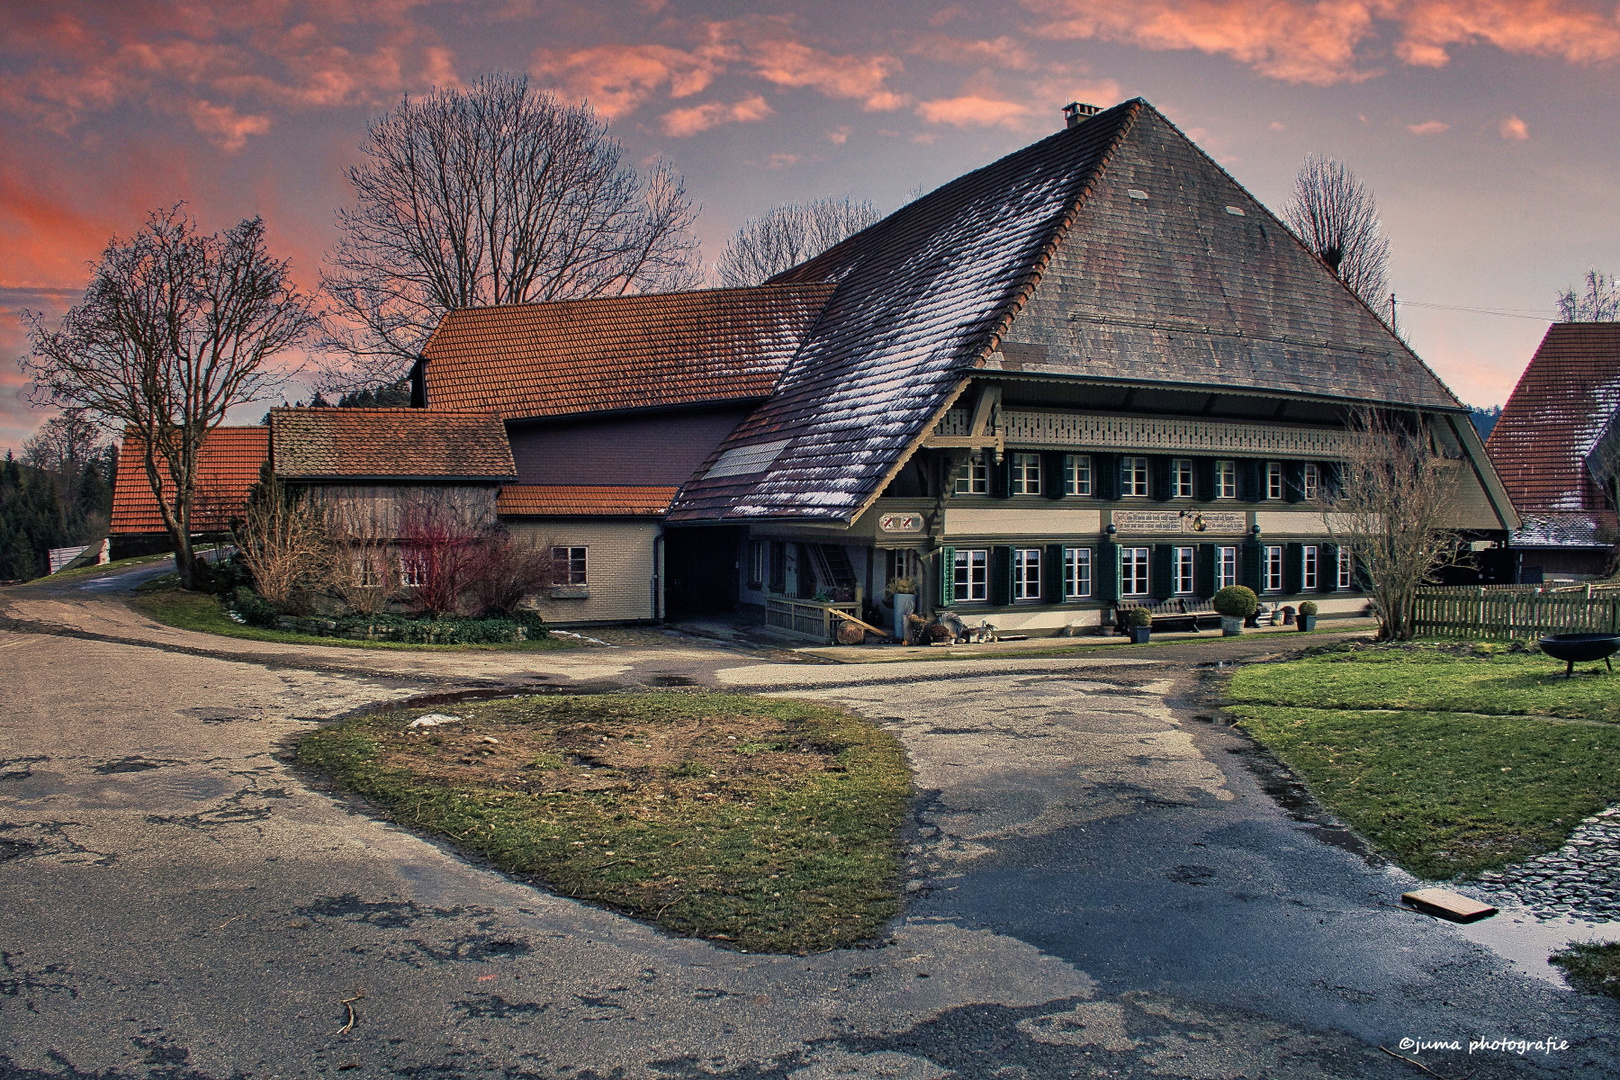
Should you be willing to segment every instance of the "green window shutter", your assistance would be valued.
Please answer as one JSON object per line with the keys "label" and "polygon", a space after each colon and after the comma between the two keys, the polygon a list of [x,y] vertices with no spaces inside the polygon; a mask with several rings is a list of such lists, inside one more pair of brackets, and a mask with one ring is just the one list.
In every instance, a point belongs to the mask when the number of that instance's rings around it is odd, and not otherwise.
{"label": "green window shutter", "polygon": [[1007,546],[996,546],[991,549],[988,589],[990,604],[997,606],[1005,606],[1011,603],[1012,585],[1012,548]]}
{"label": "green window shutter", "polygon": [[1194,461],[1194,490],[1195,498],[1201,502],[1209,502],[1216,498],[1215,458],[1201,458]]}
{"label": "green window shutter", "polygon": [[939,549],[939,589],[936,607],[950,607],[954,602],[955,566],[955,547],[946,546]]}
{"label": "green window shutter", "polygon": [[1318,583],[1320,592],[1333,592],[1338,590],[1338,547],[1334,545],[1320,545],[1319,550]]}
{"label": "green window shutter", "polygon": [[1148,459],[1149,470],[1149,493],[1151,500],[1164,501],[1171,499],[1171,458],[1162,456],[1153,456]]}
{"label": "green window shutter", "polygon": [[1004,499],[1010,497],[1011,491],[1012,453],[1004,453],[999,464],[991,459],[986,462],[990,497]]}
{"label": "green window shutter", "polygon": [[1304,463],[1299,461],[1288,461],[1284,463],[1284,473],[1285,493],[1287,501],[1291,503],[1304,502]]}
{"label": "green window shutter", "polygon": [[1303,590],[1303,543],[1290,543],[1285,545],[1284,558],[1284,591],[1290,595],[1298,595]]}
{"label": "green window shutter", "polygon": [[1120,499],[1121,483],[1119,454],[1093,454],[1093,489],[1094,497],[1105,500],[1116,500]]}
{"label": "green window shutter", "polygon": [[1262,545],[1255,539],[1242,544],[1240,554],[1239,583],[1251,589],[1258,595],[1263,593],[1263,571],[1262,560],[1263,556]]}
{"label": "green window shutter", "polygon": [[1110,539],[1103,539],[1097,546],[1093,570],[1095,580],[1094,589],[1094,598],[1109,603],[1117,602],[1119,595],[1119,552],[1118,545]]}
{"label": "green window shutter", "polygon": [[1261,501],[1264,495],[1264,463],[1257,460],[1245,459],[1236,461],[1236,476],[1239,501],[1256,502]]}
{"label": "green window shutter", "polygon": [[1173,567],[1173,545],[1165,544],[1158,544],[1153,547],[1150,565],[1150,594],[1157,599],[1167,599],[1174,594]]}
{"label": "green window shutter", "polygon": [[1065,489],[1064,460],[1065,455],[1061,452],[1046,452],[1041,455],[1043,494],[1049,499],[1057,500],[1063,498]]}
{"label": "green window shutter", "polygon": [[1216,591],[1215,586],[1217,567],[1217,546],[1213,544],[1199,544],[1195,561],[1195,594],[1209,598]]}
{"label": "green window shutter", "polygon": [[1064,596],[1064,545],[1058,544],[1045,545],[1043,553],[1042,580],[1043,601],[1050,604],[1062,603]]}

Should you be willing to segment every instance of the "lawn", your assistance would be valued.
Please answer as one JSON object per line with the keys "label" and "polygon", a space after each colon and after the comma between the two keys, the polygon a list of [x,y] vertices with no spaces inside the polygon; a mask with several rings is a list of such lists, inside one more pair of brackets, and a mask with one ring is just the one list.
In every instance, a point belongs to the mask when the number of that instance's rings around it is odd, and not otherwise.
{"label": "lawn", "polygon": [[1549,962],[1563,968],[1569,981],[1579,988],[1620,998],[1620,943],[1578,943],[1573,943],[1565,950],[1552,956]]}
{"label": "lawn", "polygon": [[396,821],[450,839],[457,846],[560,893],[609,906],[677,933],[728,942],[748,951],[802,953],[846,946],[872,938],[898,910],[900,840],[911,788],[903,752],[895,738],[849,712],[820,704],[703,692],[676,691],[586,696],[539,696],[454,707],[460,722],[418,730],[407,726],[422,710],[374,712],[310,734],[299,744],[299,760],[376,803]]}
{"label": "lawn", "polygon": [[537,640],[501,644],[439,645],[360,640],[304,634],[246,626],[230,618],[223,603],[211,594],[184,591],[160,582],[151,583],[160,587],[141,590],[127,600],[135,610],[162,624],[182,629],[259,641],[375,649],[446,651],[544,651],[579,647],[582,643],[576,639],[548,637]]}
{"label": "lawn", "polygon": [[1301,777],[1321,803],[1404,868],[1432,880],[1471,876],[1558,847],[1580,820],[1620,798],[1620,724],[1611,723],[1620,680],[1583,674],[1570,682],[1545,674],[1552,662],[1541,656],[1465,655],[1433,648],[1343,649],[1293,662],[1245,666],[1229,680],[1228,707],[1241,725]]}

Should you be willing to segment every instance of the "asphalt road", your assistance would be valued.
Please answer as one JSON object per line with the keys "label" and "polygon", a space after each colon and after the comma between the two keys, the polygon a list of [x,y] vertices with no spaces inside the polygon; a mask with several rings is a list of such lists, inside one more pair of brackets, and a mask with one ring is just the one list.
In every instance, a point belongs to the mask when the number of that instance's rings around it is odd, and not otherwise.
{"label": "asphalt road", "polygon": [[[1276,779],[1204,701],[1196,660],[1280,647],[1257,637],[1103,656],[861,666],[797,665],[674,637],[636,647],[537,654],[395,653],[234,642],[149,625],[95,584],[68,589],[16,588],[0,594],[0,801],[0,1077],[220,1079],[231,1077],[893,1077],[1423,1077],[1389,1047],[1448,1077],[1620,1076],[1620,1005],[1525,975],[1457,930],[1396,905],[1410,878],[1364,859],[1341,832],[1289,814],[1264,787]],[[742,954],[687,939],[520,884],[368,814],[288,766],[290,744],[321,721],[374,703],[498,684],[610,687],[687,681],[840,701],[894,727],[911,754],[920,791],[911,838],[909,907],[875,946],[801,958]],[[1561,1041],[1552,1052],[1402,1050],[1402,1042],[1484,1039]]]}

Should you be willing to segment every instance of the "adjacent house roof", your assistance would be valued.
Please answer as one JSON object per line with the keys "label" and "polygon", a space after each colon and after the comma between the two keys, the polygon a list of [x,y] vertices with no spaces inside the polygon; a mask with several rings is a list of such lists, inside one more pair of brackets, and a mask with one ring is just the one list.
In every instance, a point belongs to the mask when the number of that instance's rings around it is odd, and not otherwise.
{"label": "adjacent house roof", "polygon": [[[262,426],[217,428],[208,434],[199,453],[197,486],[191,524],[194,532],[218,531],[227,527],[230,517],[242,514],[250,488],[259,480],[261,468],[269,456],[269,430]],[[120,454],[111,515],[111,533],[115,535],[163,533],[163,520],[143,466],[143,444],[136,436],[126,433]],[[174,481],[164,465],[159,465],[167,492]]]}
{"label": "adjacent house roof", "polygon": [[765,398],[834,289],[831,283],[813,282],[456,310],[447,316],[425,346],[421,373],[429,409],[496,410],[505,420]]}
{"label": "adjacent house roof", "polygon": [[1551,326],[1511,395],[1485,447],[1511,499],[1524,520],[1524,527],[1513,534],[1513,543],[1524,546],[1608,546],[1613,540],[1617,517],[1593,477],[1594,465],[1602,470],[1604,456],[1620,463],[1620,323],[1564,323]]}
{"label": "adjacent house roof", "polygon": [[988,366],[1066,379],[1120,380],[1368,400],[1455,410],[1462,406],[1380,320],[1249,195],[1148,104],[1138,98],[955,180],[777,279],[781,283],[833,282],[838,286],[770,398],[743,422],[676,499],[670,521],[778,518],[849,521],[867,506],[977,368]]}
{"label": "adjacent house roof", "polygon": [[273,464],[279,478],[302,480],[339,479],[447,479],[502,480],[517,476],[502,420],[492,411],[432,411],[404,408],[281,408],[271,410],[270,424]]}
{"label": "adjacent house roof", "polygon": [[501,490],[497,502],[498,513],[503,517],[554,516],[658,517],[664,514],[678,489],[674,487],[650,486],[598,486],[508,485]]}

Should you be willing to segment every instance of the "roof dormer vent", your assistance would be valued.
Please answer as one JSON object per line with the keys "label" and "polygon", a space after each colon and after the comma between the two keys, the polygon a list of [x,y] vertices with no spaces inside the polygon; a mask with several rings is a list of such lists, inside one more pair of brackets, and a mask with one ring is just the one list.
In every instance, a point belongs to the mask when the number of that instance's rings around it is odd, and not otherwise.
{"label": "roof dormer vent", "polygon": [[1073,128],[1079,126],[1084,120],[1101,112],[1101,107],[1094,105],[1075,102],[1071,102],[1063,107],[1067,128]]}

